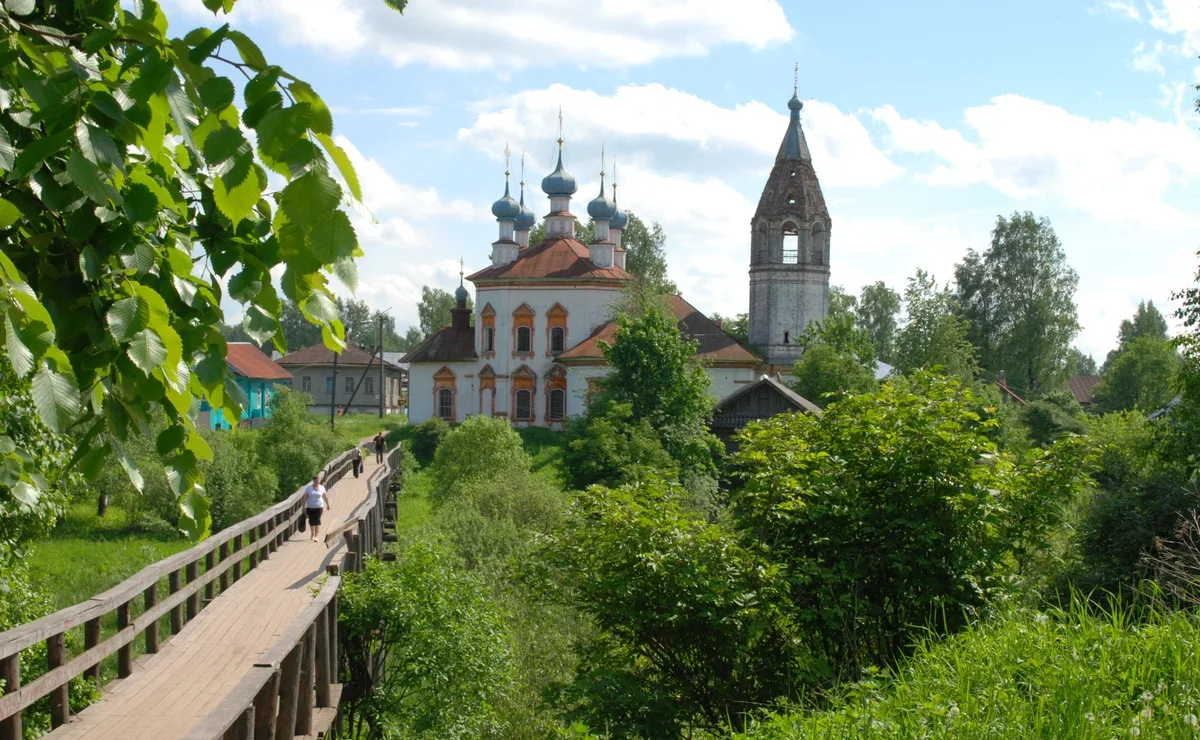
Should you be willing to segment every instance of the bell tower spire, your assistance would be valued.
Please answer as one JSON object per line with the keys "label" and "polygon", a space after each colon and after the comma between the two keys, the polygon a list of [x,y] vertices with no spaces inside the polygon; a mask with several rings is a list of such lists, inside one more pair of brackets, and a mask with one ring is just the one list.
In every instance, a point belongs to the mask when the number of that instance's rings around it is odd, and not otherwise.
{"label": "bell tower spire", "polygon": [[751,223],[749,341],[763,351],[773,369],[787,374],[802,351],[796,340],[812,321],[824,321],[828,311],[829,289],[829,240],[831,221],[802,128],[800,115],[803,105],[798,95],[798,63],[794,69],[793,97],[788,101],[789,123]]}

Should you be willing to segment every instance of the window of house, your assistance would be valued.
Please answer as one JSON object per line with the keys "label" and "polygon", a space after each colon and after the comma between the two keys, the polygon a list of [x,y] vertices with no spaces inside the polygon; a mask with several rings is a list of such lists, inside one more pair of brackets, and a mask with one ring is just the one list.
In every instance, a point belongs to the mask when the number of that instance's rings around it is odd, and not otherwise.
{"label": "window of house", "polygon": [[563,328],[559,327],[555,327],[551,329],[550,336],[551,352],[556,353],[564,352],[565,346],[565,332]]}
{"label": "window of house", "polygon": [[565,391],[561,389],[554,389],[550,391],[548,407],[548,416],[550,420],[560,420],[564,418],[565,412]]}
{"label": "window of house", "polygon": [[368,395],[374,395],[375,392],[374,387],[374,378],[370,377],[366,377],[364,383],[364,393]]}
{"label": "window of house", "polygon": [[312,377],[307,375],[301,377],[301,392],[312,393]]}
{"label": "window of house", "polygon": [[490,327],[484,328],[484,352],[494,352],[494,329]]}
{"label": "window of house", "polygon": [[443,389],[438,392],[438,406],[437,413],[438,417],[444,420],[453,420],[453,392],[449,389]]}
{"label": "window of house", "polygon": [[332,394],[334,389],[334,380],[333,376],[326,376],[326,394]]}
{"label": "window of house", "polygon": [[532,420],[533,416],[532,403],[532,392],[528,390],[518,390],[516,394],[516,419],[521,420]]}
{"label": "window of house", "polygon": [[519,327],[517,330],[517,352],[522,353],[527,353],[532,351],[531,346],[531,337],[532,333],[529,327]]}
{"label": "window of house", "polygon": [[351,375],[347,375],[344,379],[344,389],[346,393],[352,393],[355,391],[356,383],[355,377]]}

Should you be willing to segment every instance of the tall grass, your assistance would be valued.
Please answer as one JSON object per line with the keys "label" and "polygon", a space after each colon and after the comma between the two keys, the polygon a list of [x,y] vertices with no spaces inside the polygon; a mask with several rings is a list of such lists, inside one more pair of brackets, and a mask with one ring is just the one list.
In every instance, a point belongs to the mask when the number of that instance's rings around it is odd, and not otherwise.
{"label": "tall grass", "polygon": [[[341,433],[359,440],[373,436],[381,430],[388,432],[398,429],[407,425],[407,418],[401,414],[386,414],[382,419],[374,414],[350,414],[343,416],[335,417],[334,428],[335,432]],[[329,414],[309,414],[307,419],[310,423],[328,428],[329,424]]]}
{"label": "tall grass", "polygon": [[825,709],[777,717],[744,737],[762,740],[813,738],[1029,738],[1198,737],[1200,725],[1200,617],[1185,613],[1156,613],[1136,622],[1121,608],[1096,614],[1081,606],[1044,612],[1016,609],[983,621],[954,637],[925,641],[897,671],[869,678],[840,691]]}

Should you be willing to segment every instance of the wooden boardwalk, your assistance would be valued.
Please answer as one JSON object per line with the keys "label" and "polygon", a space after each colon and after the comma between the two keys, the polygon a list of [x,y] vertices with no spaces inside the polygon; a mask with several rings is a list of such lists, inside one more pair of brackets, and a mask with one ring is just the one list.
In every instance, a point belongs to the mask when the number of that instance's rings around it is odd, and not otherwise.
{"label": "wooden boardwalk", "polygon": [[85,738],[92,740],[151,738],[158,740],[183,737],[223,700],[313,599],[314,587],[330,563],[339,563],[346,547],[339,536],[327,550],[323,534],[343,524],[349,514],[369,498],[367,480],[378,467],[373,456],[364,454],[364,471],[359,479],[347,474],[328,493],[333,510],[325,512],[320,543],[310,542],[310,531],[294,534],[278,550],[209,604],[157,653],[143,656],[130,677],[107,684],[102,699],[47,736],[51,738]]}

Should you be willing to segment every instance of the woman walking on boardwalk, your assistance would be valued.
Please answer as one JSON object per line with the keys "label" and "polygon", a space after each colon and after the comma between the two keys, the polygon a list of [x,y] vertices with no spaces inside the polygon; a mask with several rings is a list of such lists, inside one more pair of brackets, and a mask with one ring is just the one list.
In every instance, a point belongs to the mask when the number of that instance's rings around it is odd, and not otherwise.
{"label": "woman walking on boardwalk", "polygon": [[326,488],[320,484],[320,473],[313,475],[312,483],[305,489],[305,501],[307,521],[311,530],[311,542],[317,542],[322,515],[325,509],[331,509]]}

